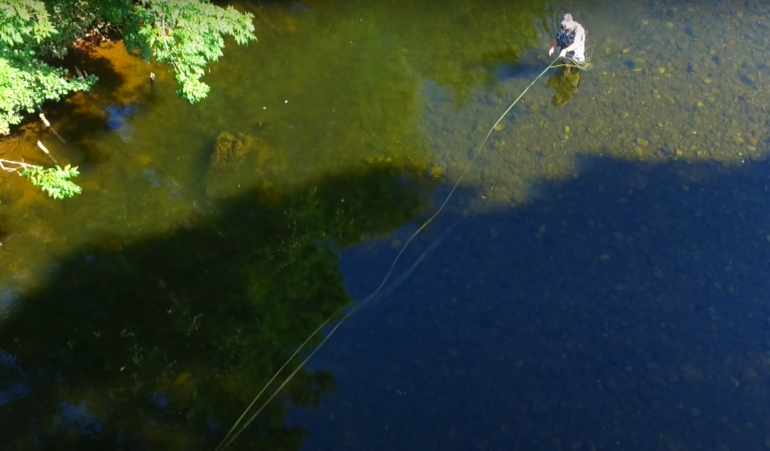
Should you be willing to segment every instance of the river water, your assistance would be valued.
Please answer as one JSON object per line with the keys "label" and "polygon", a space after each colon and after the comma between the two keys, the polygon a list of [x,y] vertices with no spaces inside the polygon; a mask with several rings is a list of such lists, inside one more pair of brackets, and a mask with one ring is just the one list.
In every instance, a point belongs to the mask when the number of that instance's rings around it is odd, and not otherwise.
{"label": "river water", "polygon": [[[130,59],[71,58],[103,81],[92,91],[50,108],[49,117],[66,142],[28,126],[16,151],[29,160],[48,163],[32,146],[40,137],[58,160],[80,166],[83,194],[64,201],[50,200],[16,176],[0,178],[0,449],[213,450],[279,367],[331,313],[363,301],[380,285],[403,246],[409,243],[380,293],[346,321],[229,447],[280,450],[505,450],[756,450],[770,448],[770,350],[768,167],[768,9],[762,1],[722,2],[387,1],[307,0],[303,2],[241,2],[236,7],[254,14],[258,41],[239,48],[232,41],[204,79],[212,88],[207,100],[192,106],[177,97],[167,69]],[[589,29],[590,71],[550,69],[498,125],[466,173],[475,150],[506,108],[548,66],[550,37],[565,11]],[[458,180],[459,186],[436,219],[410,242],[410,236],[437,210]],[[296,357],[261,399],[272,393],[301,361]]]}

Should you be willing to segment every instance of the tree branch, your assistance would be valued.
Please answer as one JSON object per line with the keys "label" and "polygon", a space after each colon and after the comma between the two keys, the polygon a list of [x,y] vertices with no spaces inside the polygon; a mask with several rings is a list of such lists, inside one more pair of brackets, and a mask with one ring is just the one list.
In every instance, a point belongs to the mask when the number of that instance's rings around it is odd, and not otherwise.
{"label": "tree branch", "polygon": [[[21,176],[22,169],[30,169],[37,166],[21,162],[15,161],[10,160],[0,159],[0,169],[1,169],[7,172],[14,172]],[[6,166],[6,164],[11,165],[15,166]]]}

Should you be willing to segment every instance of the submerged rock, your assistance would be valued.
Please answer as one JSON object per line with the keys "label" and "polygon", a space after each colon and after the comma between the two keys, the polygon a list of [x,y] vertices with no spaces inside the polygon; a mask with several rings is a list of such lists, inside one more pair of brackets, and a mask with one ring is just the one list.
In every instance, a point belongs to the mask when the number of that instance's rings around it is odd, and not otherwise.
{"label": "submerged rock", "polygon": [[214,144],[205,178],[206,193],[210,197],[227,197],[245,191],[251,188],[264,187],[267,183],[267,176],[269,165],[278,153],[265,140],[251,135],[239,134],[235,135],[228,132],[221,132],[217,138]]}
{"label": "submerged rock", "polygon": [[251,137],[248,135],[239,134],[236,136],[228,132],[222,132],[217,138],[214,145],[213,151],[210,157],[209,170],[223,170],[237,164],[250,150],[248,146],[251,142]]}

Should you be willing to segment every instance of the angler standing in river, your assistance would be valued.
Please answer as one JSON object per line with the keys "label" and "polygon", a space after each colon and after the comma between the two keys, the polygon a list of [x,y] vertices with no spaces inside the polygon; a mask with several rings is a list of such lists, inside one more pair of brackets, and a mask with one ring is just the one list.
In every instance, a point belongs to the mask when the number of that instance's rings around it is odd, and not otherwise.
{"label": "angler standing in river", "polygon": [[586,63],[585,50],[585,46],[588,32],[581,24],[575,21],[570,13],[566,13],[563,17],[560,28],[552,42],[552,46],[549,50],[550,57],[556,49],[560,50],[559,56],[563,59],[566,64],[574,63],[581,64]]}

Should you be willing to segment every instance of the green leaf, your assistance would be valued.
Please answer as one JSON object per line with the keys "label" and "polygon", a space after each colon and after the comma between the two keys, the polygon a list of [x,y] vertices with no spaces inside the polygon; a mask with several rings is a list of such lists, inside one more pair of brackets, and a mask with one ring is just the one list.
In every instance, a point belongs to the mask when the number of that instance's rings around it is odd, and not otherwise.
{"label": "green leaf", "polygon": [[241,13],[231,7],[218,7],[205,0],[105,0],[101,1],[65,0],[0,0],[0,135],[9,133],[11,125],[20,123],[25,113],[32,113],[46,100],[58,100],[72,91],[87,90],[99,80],[95,77],[68,77],[65,69],[51,65],[54,59],[66,55],[67,50],[78,37],[110,26],[122,31],[128,51],[136,50],[141,57],[169,64],[180,86],[178,93],[193,104],[207,97],[210,87],[202,81],[205,65],[220,59],[226,36],[232,36],[238,44],[245,44],[254,39],[253,15]]}
{"label": "green leaf", "polygon": [[135,8],[124,31],[127,48],[131,51],[137,50],[142,57],[148,60],[152,58],[170,65],[180,87],[178,93],[192,103],[198,102],[208,94],[209,88],[201,79],[205,73],[203,69],[206,65],[219,59],[223,54],[224,36],[232,36],[240,46],[255,39],[253,21],[254,16],[249,13],[241,13],[231,7],[223,8],[213,5],[207,1],[174,0],[156,1],[143,0]]}
{"label": "green leaf", "polygon": [[44,169],[40,166],[35,166],[25,169],[21,175],[27,177],[33,185],[41,187],[51,198],[58,199],[69,198],[82,192],[82,188],[74,183],[69,179],[79,175],[78,167],[72,167],[68,165],[63,168],[57,165],[53,168]]}

